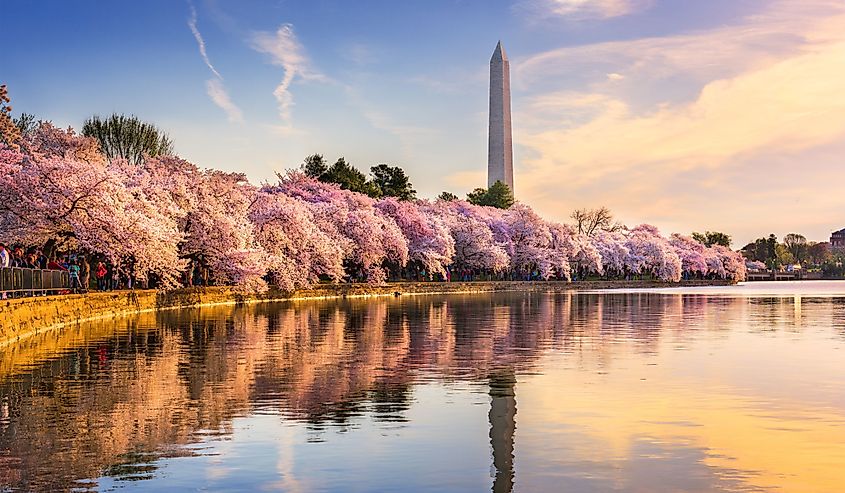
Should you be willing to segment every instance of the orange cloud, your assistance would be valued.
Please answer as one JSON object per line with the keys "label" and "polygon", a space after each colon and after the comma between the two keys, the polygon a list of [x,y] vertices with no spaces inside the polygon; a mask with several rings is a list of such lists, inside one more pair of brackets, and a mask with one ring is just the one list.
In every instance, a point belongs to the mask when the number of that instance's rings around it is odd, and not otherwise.
{"label": "orange cloud", "polygon": [[[527,197],[545,213],[562,219],[575,207],[608,204],[632,222],[650,221],[682,231],[700,227],[722,228],[741,237],[767,233],[786,219],[799,228],[824,215],[829,222],[808,233],[822,240],[830,228],[840,226],[833,211],[845,210],[845,200],[839,198],[838,182],[829,175],[837,173],[842,164],[831,148],[845,143],[845,64],[845,4],[826,1],[781,2],[735,26],[679,36],[597,44],[542,53],[523,62],[515,70],[519,88],[546,87],[543,91],[514,102],[515,137],[524,157],[517,169],[519,197]],[[550,84],[561,72],[595,74],[571,83]],[[777,193],[769,201],[755,180]],[[771,175],[775,161],[786,171],[780,176]],[[788,157],[793,164],[792,173],[781,159]],[[624,78],[608,78],[607,73],[624,74]]]}

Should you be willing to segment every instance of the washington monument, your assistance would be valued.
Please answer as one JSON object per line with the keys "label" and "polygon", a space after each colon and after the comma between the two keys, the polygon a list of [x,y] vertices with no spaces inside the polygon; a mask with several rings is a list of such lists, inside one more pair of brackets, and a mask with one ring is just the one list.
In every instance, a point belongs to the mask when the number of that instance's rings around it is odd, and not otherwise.
{"label": "washington monument", "polygon": [[501,41],[499,41],[490,60],[489,126],[488,135],[488,187],[492,186],[498,180],[506,184],[514,192],[513,173],[513,163],[510,83],[509,62]]}

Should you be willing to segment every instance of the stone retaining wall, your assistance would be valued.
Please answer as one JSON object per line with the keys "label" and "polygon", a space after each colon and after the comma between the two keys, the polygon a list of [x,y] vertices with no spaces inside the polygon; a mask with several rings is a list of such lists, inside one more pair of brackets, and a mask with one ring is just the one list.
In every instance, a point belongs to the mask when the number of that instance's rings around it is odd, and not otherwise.
{"label": "stone retaining wall", "polygon": [[[645,281],[583,281],[574,283],[550,281],[544,282],[505,281],[501,282],[463,282],[441,283],[431,282],[417,283],[407,282],[378,285],[359,284],[319,285],[309,289],[291,292],[271,291],[261,294],[244,294],[228,287],[191,288],[162,292],[152,290],[97,292],[81,295],[67,295],[0,300],[0,348],[9,344],[40,333],[92,320],[118,317],[127,314],[188,307],[246,303],[292,299],[312,299],[346,297],[485,292],[525,290],[572,290],[672,286],[679,285]],[[730,284],[723,281],[686,281],[680,284],[686,286]]]}

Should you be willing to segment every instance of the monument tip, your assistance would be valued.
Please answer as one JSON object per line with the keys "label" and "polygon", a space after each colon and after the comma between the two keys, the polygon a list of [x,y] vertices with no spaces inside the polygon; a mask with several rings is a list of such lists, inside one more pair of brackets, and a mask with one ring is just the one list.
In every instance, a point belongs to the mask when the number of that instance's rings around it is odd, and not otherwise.
{"label": "monument tip", "polygon": [[507,56],[505,51],[501,40],[499,40],[494,50],[493,57],[492,57],[494,60],[499,59],[503,60],[507,60]]}

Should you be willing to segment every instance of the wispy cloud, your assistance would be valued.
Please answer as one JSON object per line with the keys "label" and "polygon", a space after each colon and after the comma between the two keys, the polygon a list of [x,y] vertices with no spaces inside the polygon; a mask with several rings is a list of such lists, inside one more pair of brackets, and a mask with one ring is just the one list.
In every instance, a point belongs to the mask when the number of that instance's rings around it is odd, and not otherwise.
{"label": "wispy cloud", "polygon": [[204,62],[211,71],[215,77],[206,81],[206,87],[207,93],[211,100],[227,114],[229,121],[237,123],[243,122],[243,114],[239,107],[233,102],[223,84],[223,78],[213,65],[207,53],[205,42],[197,26],[197,13],[193,4],[189,3],[191,14],[188,20],[188,25],[197,43],[200,54]]}
{"label": "wispy cloud", "polygon": [[226,112],[229,120],[236,123],[240,123],[244,121],[242,112],[239,107],[232,102],[220,79],[212,79],[206,81],[207,93],[214,103]]}
{"label": "wispy cloud", "polygon": [[197,27],[197,13],[193,4],[189,4],[191,12],[191,15],[188,21],[188,25],[198,45],[199,51],[203,60],[208,67],[218,78],[222,79],[222,77],[212,64],[207,54],[205,43],[203,38]]}
{"label": "wispy cloud", "polygon": [[564,17],[582,19],[604,19],[628,15],[651,6],[652,0],[526,0],[517,4],[517,7],[540,17]]}
{"label": "wispy cloud", "polygon": [[290,87],[293,81],[297,78],[304,80],[327,80],[323,75],[313,70],[303,47],[298,40],[291,24],[282,24],[275,33],[263,32],[257,32],[252,36],[251,45],[257,51],[269,55],[271,64],[281,66],[284,71],[283,78],[272,93],[278,103],[280,116],[287,127],[291,125],[291,108],[294,103]]}

